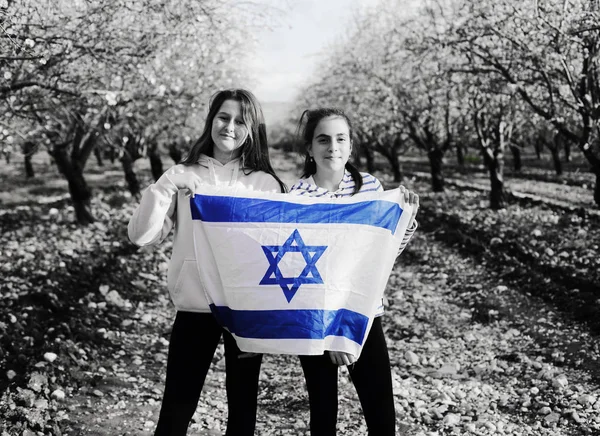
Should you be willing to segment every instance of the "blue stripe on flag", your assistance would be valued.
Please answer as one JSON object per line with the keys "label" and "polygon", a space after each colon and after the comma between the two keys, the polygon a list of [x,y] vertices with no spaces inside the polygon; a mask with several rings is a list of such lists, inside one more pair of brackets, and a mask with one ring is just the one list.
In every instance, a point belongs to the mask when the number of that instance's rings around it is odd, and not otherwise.
{"label": "blue stripe on flag", "polygon": [[276,223],[357,224],[373,226],[389,230],[394,234],[403,209],[396,203],[383,200],[374,200],[351,203],[326,203],[304,204],[289,202],[254,198],[215,196],[197,194],[189,200],[193,219],[208,222],[247,222]]}
{"label": "blue stripe on flag", "polygon": [[221,325],[228,328],[230,332],[240,337],[256,339],[323,339],[328,336],[341,336],[362,345],[369,319],[367,316],[347,309],[331,310],[233,310],[225,306],[215,306],[213,303],[210,307],[213,314]]}

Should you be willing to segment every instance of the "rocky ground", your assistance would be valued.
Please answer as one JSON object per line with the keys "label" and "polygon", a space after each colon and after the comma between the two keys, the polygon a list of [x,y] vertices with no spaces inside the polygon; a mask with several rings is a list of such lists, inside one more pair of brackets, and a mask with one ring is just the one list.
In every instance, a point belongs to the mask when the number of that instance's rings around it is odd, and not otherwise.
{"label": "rocky ground", "polygon": [[[598,323],[594,315],[600,301],[593,285],[600,283],[598,256],[599,227],[596,218],[533,203],[515,202],[500,213],[488,210],[485,192],[467,189],[440,194],[428,194],[428,182],[415,178],[404,183],[422,194],[421,228],[396,265],[387,287],[388,303],[384,321],[392,363],[399,435],[600,435],[600,412]],[[0,435],[150,435],[156,422],[163,385],[170,326],[175,313],[164,288],[170,243],[154,249],[137,249],[126,240],[126,224],[136,202],[123,193],[121,179],[99,181],[94,202],[98,223],[84,229],[73,224],[72,209],[58,188],[50,194],[39,187],[21,203],[13,203],[1,211],[0,266],[3,278],[0,295],[0,417]],[[307,435],[308,404],[298,358],[291,356],[265,356],[261,375],[257,435]],[[189,435],[222,435],[226,422],[223,351],[217,350]],[[367,434],[356,395],[345,368],[340,371],[339,435]],[[280,157],[276,167],[291,182],[296,165]],[[388,177],[378,174],[391,187]]]}

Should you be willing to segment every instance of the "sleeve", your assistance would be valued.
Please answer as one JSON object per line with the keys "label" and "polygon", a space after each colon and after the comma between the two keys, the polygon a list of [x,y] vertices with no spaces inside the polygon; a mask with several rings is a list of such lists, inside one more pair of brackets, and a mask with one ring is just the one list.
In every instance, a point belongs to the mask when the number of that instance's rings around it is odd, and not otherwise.
{"label": "sleeve", "polygon": [[384,189],[381,183],[376,177],[371,174],[367,173],[363,173],[366,175],[363,178],[364,182],[368,182],[370,178],[372,178],[374,186],[373,190],[377,191],[378,192],[384,191]]}
{"label": "sleeve", "polygon": [[399,248],[399,250],[397,254],[397,258],[402,253],[411,239],[415,232],[418,227],[418,224],[416,220],[412,224],[411,228],[407,229],[404,236]]}
{"label": "sleeve", "polygon": [[147,188],[142,195],[140,203],[134,212],[128,224],[128,234],[130,241],[139,246],[153,245],[159,243],[165,239],[174,225],[178,190],[168,177],[169,172],[175,167],[172,167],[161,176],[158,181]]}
{"label": "sleeve", "polygon": [[289,193],[293,193],[297,195],[302,195],[297,191],[303,190],[303,184],[302,180],[299,180],[290,187],[289,192]]}

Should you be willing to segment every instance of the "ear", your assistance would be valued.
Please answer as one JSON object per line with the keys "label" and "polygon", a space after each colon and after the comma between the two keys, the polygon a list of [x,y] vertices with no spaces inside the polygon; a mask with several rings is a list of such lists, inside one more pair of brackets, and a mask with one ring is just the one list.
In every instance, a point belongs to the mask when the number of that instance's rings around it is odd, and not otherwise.
{"label": "ear", "polygon": [[312,144],[308,144],[306,147],[307,151],[307,155],[310,157],[312,157]]}

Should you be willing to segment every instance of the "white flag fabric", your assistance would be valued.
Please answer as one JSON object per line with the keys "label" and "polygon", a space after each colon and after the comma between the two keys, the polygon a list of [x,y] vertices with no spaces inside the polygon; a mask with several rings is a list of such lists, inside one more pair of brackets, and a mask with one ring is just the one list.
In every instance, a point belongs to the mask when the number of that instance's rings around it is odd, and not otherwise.
{"label": "white flag fabric", "polygon": [[219,322],[231,332],[241,350],[247,352],[282,354],[317,355],[327,350],[348,352],[358,358],[384,291],[413,208],[406,202],[398,189],[335,199],[299,196],[291,194],[265,193],[230,187],[203,187],[190,201],[192,213],[195,250],[201,282],[213,313]]}

